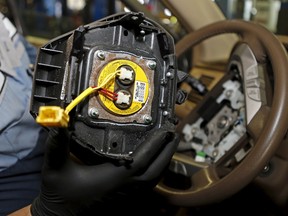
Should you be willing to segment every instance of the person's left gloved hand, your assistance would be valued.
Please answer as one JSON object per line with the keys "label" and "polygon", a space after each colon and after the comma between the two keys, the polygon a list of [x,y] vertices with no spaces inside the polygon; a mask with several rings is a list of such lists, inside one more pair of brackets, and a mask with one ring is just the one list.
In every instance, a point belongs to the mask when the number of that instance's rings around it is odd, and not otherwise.
{"label": "person's left gloved hand", "polygon": [[69,148],[69,135],[65,129],[61,129],[57,132],[51,131],[48,139],[43,170],[41,193],[33,202],[31,208],[31,212],[33,216],[51,216],[55,215],[60,216],[75,215],[79,215],[91,206],[96,205],[105,197],[124,186],[126,187],[137,182],[153,181],[157,182],[162,172],[168,165],[177,147],[179,141],[179,137],[172,133],[160,129],[149,136],[136,150],[133,154],[133,161],[127,165],[118,165],[108,162],[97,165],[89,165],[80,164],[71,159]]}

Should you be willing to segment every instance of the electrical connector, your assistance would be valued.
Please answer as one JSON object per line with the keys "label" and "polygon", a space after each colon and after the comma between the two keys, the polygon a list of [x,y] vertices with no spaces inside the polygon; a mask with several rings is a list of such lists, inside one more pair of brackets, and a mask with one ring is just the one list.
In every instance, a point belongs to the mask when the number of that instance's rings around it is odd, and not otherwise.
{"label": "electrical connector", "polygon": [[206,156],[205,152],[201,151],[197,151],[197,153],[195,157],[195,161],[198,162],[205,162],[205,156]]}
{"label": "electrical connector", "polygon": [[119,79],[124,80],[128,80],[132,81],[133,79],[134,71],[129,69],[125,67],[122,67],[120,68]]}
{"label": "electrical connector", "polygon": [[51,127],[68,127],[69,117],[69,116],[61,107],[55,106],[41,106],[39,109],[39,114],[36,119],[36,122],[42,125],[42,126]]}
{"label": "electrical connector", "polygon": [[120,82],[121,83],[125,85],[130,85],[134,82],[135,78],[135,73],[134,71],[130,66],[124,65],[125,66],[121,66],[118,70],[119,71],[118,74],[118,79]]}
{"label": "electrical connector", "polygon": [[118,96],[116,101],[114,102],[117,104],[121,104],[130,105],[131,103],[131,95],[126,93],[127,92],[122,91],[118,91],[120,92],[117,92]]}

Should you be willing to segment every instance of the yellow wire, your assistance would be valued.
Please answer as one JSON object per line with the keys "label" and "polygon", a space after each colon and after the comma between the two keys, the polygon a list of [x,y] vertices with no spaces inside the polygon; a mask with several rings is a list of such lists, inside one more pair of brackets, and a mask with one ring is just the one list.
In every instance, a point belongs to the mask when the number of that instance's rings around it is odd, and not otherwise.
{"label": "yellow wire", "polygon": [[86,97],[95,91],[95,89],[91,87],[90,87],[85,90],[72,101],[65,109],[65,111],[67,114],[78,104]]}
{"label": "yellow wire", "polygon": [[85,98],[92,93],[103,87],[108,84],[108,82],[112,80],[112,79],[119,71],[120,70],[115,71],[115,72],[108,75],[101,84],[96,87],[89,87],[85,90],[72,101],[65,109],[65,113],[67,113],[67,114],[77,105]]}
{"label": "yellow wire", "polygon": [[98,85],[97,89],[103,88],[106,84],[107,86],[107,84],[111,79],[112,81],[112,79],[116,74],[120,72],[120,70],[119,70],[115,71],[115,72],[108,75],[101,84]]}

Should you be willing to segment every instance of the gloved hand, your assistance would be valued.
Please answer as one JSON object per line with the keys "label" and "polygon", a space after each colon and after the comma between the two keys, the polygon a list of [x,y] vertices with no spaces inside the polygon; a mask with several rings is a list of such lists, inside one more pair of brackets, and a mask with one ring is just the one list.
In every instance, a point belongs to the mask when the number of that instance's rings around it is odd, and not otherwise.
{"label": "gloved hand", "polygon": [[47,142],[47,146],[42,174],[42,182],[41,193],[34,201],[31,206],[31,212],[33,216],[52,216],[82,215],[81,213],[91,206],[96,205],[106,196],[122,187],[126,187],[136,182],[153,181],[157,180],[170,161],[179,141],[179,137],[163,130],[159,130],[147,138],[145,142],[140,145],[133,154],[133,161],[128,166],[124,165],[118,165],[108,162],[97,165],[86,165],[78,163],[71,158],[69,148],[69,136],[64,128],[56,132],[51,130]]}

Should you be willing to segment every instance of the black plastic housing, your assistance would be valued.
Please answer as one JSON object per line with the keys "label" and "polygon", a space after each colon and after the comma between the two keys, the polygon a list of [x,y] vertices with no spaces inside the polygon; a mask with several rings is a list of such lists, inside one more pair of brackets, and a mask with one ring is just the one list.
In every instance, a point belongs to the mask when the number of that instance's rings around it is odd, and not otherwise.
{"label": "black plastic housing", "polygon": [[70,113],[69,130],[73,131],[71,150],[74,154],[89,163],[104,159],[131,159],[131,153],[145,140],[147,135],[157,129],[164,127],[171,131],[175,130],[176,119],[174,114],[177,80],[177,75],[174,44],[172,36],[156,23],[148,19],[141,13],[130,12],[117,14],[108,17],[84,26],[54,39],[39,49],[33,84],[31,107],[31,113],[36,119],[40,106],[59,106],[64,108],[79,94],[89,87],[93,61],[93,57],[97,51],[102,50],[117,55],[131,56],[136,59],[151,60],[156,63],[153,75],[153,82],[149,85],[154,88],[149,97],[153,97],[149,110],[150,122],[130,120],[137,117],[137,113],[129,117],[115,115],[115,119],[111,118],[92,118],[89,114],[89,100],[96,95],[88,97],[74,108]]}

